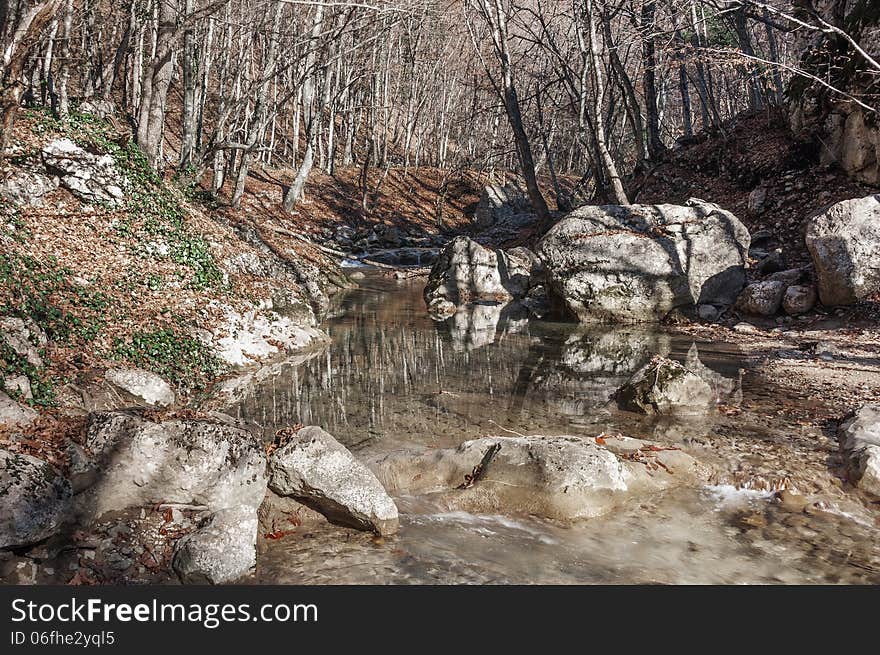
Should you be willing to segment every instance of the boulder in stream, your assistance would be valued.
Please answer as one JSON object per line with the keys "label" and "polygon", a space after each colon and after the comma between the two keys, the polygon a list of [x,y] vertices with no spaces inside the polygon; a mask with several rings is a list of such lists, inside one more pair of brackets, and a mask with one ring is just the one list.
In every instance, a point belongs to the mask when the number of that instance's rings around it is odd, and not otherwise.
{"label": "boulder in stream", "polygon": [[853,484],[876,497],[880,497],[880,404],[865,404],[852,413],[840,426],[838,436],[840,449],[846,459],[846,466],[850,480]]}
{"label": "boulder in stream", "polygon": [[710,385],[700,377],[677,362],[660,356],[656,356],[636,372],[629,381],[616,391],[615,398],[619,407],[624,410],[647,414],[675,415],[704,413],[714,406],[715,395]]}
{"label": "boulder in stream", "polygon": [[712,204],[692,198],[686,205],[585,206],[574,210],[554,225],[538,244],[537,254],[547,268],[552,297],[582,322],[607,322],[622,323],[659,321],[675,308],[700,304],[731,305],[745,283],[745,263],[750,241],[749,233],[736,216]]}
{"label": "boulder in stream", "polygon": [[[665,450],[643,441],[624,437],[595,439],[572,436],[532,436],[488,437],[464,442],[458,448],[430,450],[420,454],[405,452],[392,453],[371,465],[377,475],[388,488],[400,493],[442,493],[442,503],[450,508],[475,512],[531,514],[551,519],[572,520],[603,515],[619,502],[637,493],[655,491],[694,480],[700,469],[696,461],[679,450]],[[489,450],[500,447],[485,469],[482,477],[469,486],[466,481]]]}
{"label": "boulder in stream", "polygon": [[467,237],[459,236],[447,245],[440,254],[431,271],[424,292],[425,303],[430,307],[442,302],[457,306],[474,301],[487,301],[504,302],[524,297],[529,290],[533,261],[526,253],[531,254],[525,249],[515,249],[509,253],[485,247]]}
{"label": "boulder in stream", "polygon": [[319,427],[310,426],[298,430],[289,441],[273,453],[269,463],[270,477],[269,486],[276,494],[293,497],[327,517],[329,521],[363,530],[371,530],[383,535],[396,533],[398,526],[398,511],[395,504],[374,474],[362,464],[339,442]]}

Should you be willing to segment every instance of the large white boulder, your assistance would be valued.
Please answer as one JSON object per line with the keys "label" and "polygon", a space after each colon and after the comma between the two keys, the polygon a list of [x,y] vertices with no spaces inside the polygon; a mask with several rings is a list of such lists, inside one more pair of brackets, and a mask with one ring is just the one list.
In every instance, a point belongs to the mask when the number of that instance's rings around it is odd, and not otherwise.
{"label": "large white boulder", "polygon": [[745,262],[750,243],[749,232],[734,215],[712,204],[693,199],[685,206],[669,205],[587,206],[576,209],[558,222],[539,242],[536,252],[547,268],[552,296],[582,322],[658,322],[674,308],[697,304],[732,305],[745,283]]}
{"label": "large white boulder", "polygon": [[398,511],[395,504],[372,472],[362,464],[341,444],[319,427],[312,426],[301,429],[292,436],[291,440],[273,453],[269,465],[271,476],[269,486],[276,494],[293,497],[323,514],[332,521],[360,529],[370,530],[383,534],[392,534],[398,530]]}
{"label": "large white boulder", "polygon": [[92,414],[83,445],[84,453],[72,464],[72,473],[84,479],[93,478],[93,484],[81,496],[82,510],[97,517],[109,511],[149,505],[163,502],[202,505],[213,511],[241,505],[258,508],[266,492],[266,458],[262,442],[244,429],[214,420],[175,419],[156,423],[125,411]]}
{"label": "large white boulder", "polygon": [[818,291],[821,302],[826,306],[847,305],[867,298],[880,292],[880,218],[880,194],[847,200],[835,204],[810,218],[806,226],[806,245],[812,257],[818,280]]}

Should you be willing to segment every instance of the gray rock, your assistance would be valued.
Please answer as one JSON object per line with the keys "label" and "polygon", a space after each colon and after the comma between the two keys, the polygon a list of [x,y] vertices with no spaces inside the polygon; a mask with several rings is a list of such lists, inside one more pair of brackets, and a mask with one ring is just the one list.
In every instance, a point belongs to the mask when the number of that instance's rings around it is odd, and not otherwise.
{"label": "gray rock", "polygon": [[781,281],[787,286],[797,284],[804,278],[806,271],[800,268],[796,268],[794,269],[789,269],[772,273],[765,278],[765,281]]}
{"label": "gray rock", "polygon": [[503,222],[513,215],[528,212],[531,207],[525,190],[518,184],[513,181],[504,185],[491,185],[484,187],[479,199],[475,215],[475,226],[479,229],[485,229]]}
{"label": "gray rock", "polygon": [[363,530],[372,530],[381,534],[392,534],[398,530],[398,509],[371,471],[357,461],[349,451],[329,434],[318,427],[311,426],[299,430],[288,443],[274,452],[269,462],[270,476],[269,486],[276,493],[283,496],[291,496],[325,515],[329,520]]}
{"label": "gray rock", "polygon": [[44,165],[48,171],[59,176],[61,185],[85,202],[97,202],[113,207],[121,206],[124,194],[125,178],[117,168],[112,155],[95,155],[85,150],[67,138],[61,138],[50,142],[43,147],[41,154]]}
{"label": "gray rock", "polygon": [[748,199],[748,209],[750,213],[757,215],[763,213],[765,206],[767,192],[764,187],[758,187],[750,192]]}
{"label": "gray rock", "polygon": [[108,100],[92,99],[81,102],[77,109],[80,113],[89,114],[96,116],[102,119],[106,119],[112,116],[116,113],[116,108],[113,102]]}
{"label": "gray rock", "polygon": [[697,308],[697,314],[701,320],[709,322],[715,322],[718,318],[720,314],[719,310],[714,305],[706,304],[700,304]]}
{"label": "gray rock", "polygon": [[169,384],[157,374],[139,368],[114,368],[106,371],[105,380],[131,394],[151,407],[166,407],[175,403],[176,397]]}
{"label": "gray rock", "polygon": [[68,516],[72,492],[70,483],[60,475],[46,462],[31,456],[0,449],[0,548],[25,546],[41,541],[56,533]]}
{"label": "gray rock", "polygon": [[805,313],[811,310],[815,305],[817,298],[816,289],[812,286],[792,285],[787,288],[784,295],[782,305],[785,312],[791,315],[797,315]]}
{"label": "gray rock", "polygon": [[32,399],[33,397],[30,381],[26,375],[19,375],[17,376],[8,376],[2,379],[2,387],[7,391],[9,391],[26,400]]}
{"label": "gray rock", "polygon": [[827,306],[848,305],[867,298],[880,291],[880,267],[877,263],[880,258],[880,194],[862,198],[847,200],[835,204],[809,219],[806,226],[806,245],[812,257],[818,280],[818,293],[823,304]]}
{"label": "gray rock", "polygon": [[493,301],[506,301],[524,296],[528,292],[532,263],[522,251],[510,255],[500,250],[491,250],[464,236],[459,236],[444,248],[431,270],[424,292],[425,303],[430,307],[439,297],[458,306],[476,300]]}
{"label": "gray rock", "polygon": [[782,271],[786,269],[786,264],[784,256],[780,250],[774,250],[762,258],[761,258],[756,267],[759,274],[766,275]]}
{"label": "gray rock", "polygon": [[[680,451],[657,451],[657,456],[674,474],[658,466],[650,472],[645,464],[617,457],[612,449],[620,445],[620,451],[632,452],[647,445],[644,441],[621,439],[616,444],[609,438],[604,446],[591,439],[572,436],[524,436],[520,437],[488,437],[465,442],[455,449],[436,449],[421,453],[400,452],[390,454],[371,465],[385,485],[399,493],[415,494],[438,492],[449,509],[463,509],[475,512],[503,512],[531,514],[552,519],[571,520],[598,516],[607,512],[617,503],[641,491],[654,491],[689,481],[699,468],[694,460]],[[488,449],[499,444],[500,449],[491,461],[482,479],[469,488],[457,489],[480,463]]]}
{"label": "gray rock", "polygon": [[31,423],[39,414],[33,409],[17,402],[1,391],[0,392],[0,425],[11,425],[24,426]]}
{"label": "gray rock", "polygon": [[38,171],[32,171],[17,169],[8,177],[0,181],[0,196],[13,204],[19,205],[42,206],[44,196],[58,188],[59,182],[57,177],[50,176]]}
{"label": "gray rock", "polygon": [[256,565],[256,544],[258,524],[257,511],[252,505],[242,505],[217,511],[210,516],[205,525],[195,532],[180,539],[175,548],[173,568],[184,584],[226,584],[234,582],[248,573]]}
{"label": "gray rock", "polygon": [[548,270],[551,294],[557,302],[562,303],[581,321],[628,322],[659,321],[676,308],[703,303],[724,305],[732,304],[745,282],[745,259],[749,246],[749,232],[734,215],[708,203],[693,199],[686,205],[585,206],[573,211],[557,223],[539,242],[537,253]]}
{"label": "gray rock", "polygon": [[37,325],[30,321],[26,321],[19,317],[12,316],[0,317],[0,339],[20,357],[24,358],[30,365],[39,368],[44,365],[39,351],[46,346],[48,342],[46,335]]}
{"label": "gray rock", "polygon": [[767,280],[749,284],[741,293],[736,302],[736,308],[748,314],[767,316],[774,315],[781,306],[786,285],[782,281]]}
{"label": "gray rock", "polygon": [[860,488],[876,497],[880,497],[880,404],[867,404],[860,407],[840,425],[838,436],[840,449],[846,459],[846,464],[851,482]]}
{"label": "gray rock", "polygon": [[714,406],[715,395],[708,383],[679,363],[660,356],[654,358],[634,374],[630,380],[614,393],[617,403],[621,409],[645,414],[661,414],[665,415],[698,414],[704,413]]}
{"label": "gray rock", "polygon": [[156,423],[125,412],[92,413],[83,445],[89,458],[72,467],[72,475],[96,477],[94,485],[81,495],[81,509],[89,515],[98,516],[109,511],[164,502],[205,505],[212,511],[242,505],[258,507],[264,497],[267,483],[265,452],[259,439],[243,429],[219,422],[206,420],[177,419]]}

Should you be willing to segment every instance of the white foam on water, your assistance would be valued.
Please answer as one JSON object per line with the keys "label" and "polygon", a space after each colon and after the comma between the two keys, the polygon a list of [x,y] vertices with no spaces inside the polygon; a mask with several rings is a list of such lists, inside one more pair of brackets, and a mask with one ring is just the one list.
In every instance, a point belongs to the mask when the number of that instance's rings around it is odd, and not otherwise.
{"label": "white foam on water", "polygon": [[774,491],[742,488],[738,488],[732,485],[726,484],[721,485],[707,485],[703,488],[714,501],[718,505],[718,509],[725,509],[741,507],[757,501],[766,501],[773,497]]}
{"label": "white foam on water", "polygon": [[502,515],[476,514],[463,511],[450,511],[416,516],[412,517],[415,522],[419,522],[419,519],[436,522],[451,522],[469,526],[479,533],[497,534],[495,532],[486,528],[485,523],[494,524],[512,530],[523,532],[533,536],[543,543],[550,544],[558,543],[556,541],[538,528]]}

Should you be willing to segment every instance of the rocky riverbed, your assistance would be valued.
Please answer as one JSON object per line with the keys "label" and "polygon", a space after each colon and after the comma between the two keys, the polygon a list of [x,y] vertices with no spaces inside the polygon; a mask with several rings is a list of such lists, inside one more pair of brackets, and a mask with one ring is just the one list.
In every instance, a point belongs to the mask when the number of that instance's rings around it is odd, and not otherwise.
{"label": "rocky riverbed", "polygon": [[[134,367],[112,367],[80,388],[63,451],[46,460],[21,451],[38,419],[33,409],[4,395],[0,407],[13,447],[2,450],[3,579],[9,582],[127,583],[346,582],[876,582],[879,578],[877,487],[880,476],[880,363],[873,323],[817,309],[816,301],[829,303],[830,276],[863,301],[876,285],[866,253],[842,262],[838,251],[819,245],[816,271],[771,266],[735,215],[695,199],[686,206],[586,207],[562,219],[532,250],[520,247],[502,250],[461,235],[440,249],[393,232],[349,244],[348,264],[384,258],[395,265],[348,270],[357,288],[321,302],[324,325],[262,322],[258,315],[212,332],[211,342],[233,370],[204,396],[182,400],[160,375]],[[40,357],[46,337],[34,323],[9,317],[2,323],[4,342],[23,360]],[[816,225],[839,220],[846,207],[817,216]],[[483,221],[515,222],[516,213],[494,218],[484,207]],[[423,255],[435,263],[429,276],[422,272]],[[335,247],[346,247],[347,235],[333,235]],[[870,214],[875,209],[869,197],[859,207]],[[261,257],[277,261],[270,248]]]}

